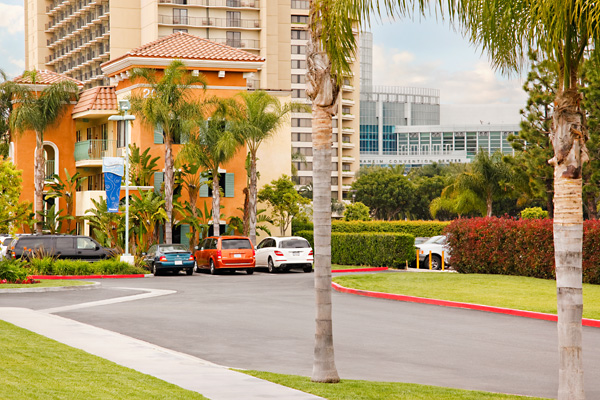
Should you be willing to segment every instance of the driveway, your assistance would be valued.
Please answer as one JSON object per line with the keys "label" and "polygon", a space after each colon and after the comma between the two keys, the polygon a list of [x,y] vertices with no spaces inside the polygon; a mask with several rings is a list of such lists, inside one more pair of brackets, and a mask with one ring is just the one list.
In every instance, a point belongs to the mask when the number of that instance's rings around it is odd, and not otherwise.
{"label": "driveway", "polygon": [[[258,272],[250,276],[243,273],[213,276],[206,274],[167,276],[143,279],[102,280],[101,290],[0,295],[0,306],[18,306],[40,310],[49,309],[59,315],[130,336],[226,366],[311,376],[315,312],[312,273],[269,274]],[[342,378],[405,382],[555,398],[557,391],[558,360],[556,323],[468,310],[369,298],[333,292],[334,343],[337,368]],[[589,398],[600,397],[600,329],[584,327],[584,356],[586,391]],[[152,297],[137,298],[144,288],[177,291]]]}

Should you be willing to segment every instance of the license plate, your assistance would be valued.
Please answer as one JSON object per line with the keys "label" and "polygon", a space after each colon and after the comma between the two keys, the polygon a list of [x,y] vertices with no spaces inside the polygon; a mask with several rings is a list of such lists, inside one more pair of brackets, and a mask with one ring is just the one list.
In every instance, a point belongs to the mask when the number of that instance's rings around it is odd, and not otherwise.
{"label": "license plate", "polygon": [[292,252],[292,255],[295,256],[299,256],[300,254],[300,252],[299,251],[296,251]]}
{"label": "license plate", "polygon": [[242,254],[234,254],[234,258],[241,258],[242,256]]}
{"label": "license plate", "polygon": [[180,261],[175,261],[175,265],[182,265],[183,263],[183,262],[179,260]]}

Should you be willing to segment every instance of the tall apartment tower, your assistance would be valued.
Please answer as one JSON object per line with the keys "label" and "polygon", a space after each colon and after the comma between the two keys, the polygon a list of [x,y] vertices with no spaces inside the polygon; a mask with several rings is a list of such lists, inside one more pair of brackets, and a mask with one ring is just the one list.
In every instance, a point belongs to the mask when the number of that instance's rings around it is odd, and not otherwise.
{"label": "tall apartment tower", "polygon": [[[265,59],[264,67],[254,76],[247,77],[248,89],[265,89],[285,102],[290,100],[306,102],[304,78],[306,69],[305,54],[307,36],[308,0],[25,0],[25,24],[26,68],[58,72],[84,82],[86,88],[110,84],[103,74],[101,64],[119,57],[133,49],[178,31],[185,32],[250,52]],[[341,199],[348,190],[358,164],[358,128],[359,102],[358,84],[354,85],[354,76],[348,76],[340,100],[338,116],[334,121],[334,153],[332,187],[332,197]],[[302,154],[307,158],[305,163],[300,162],[297,183],[306,185],[312,181],[311,113],[301,113],[292,115],[291,124],[291,151]],[[358,62],[354,74],[359,75]],[[262,157],[279,156],[266,154]]]}

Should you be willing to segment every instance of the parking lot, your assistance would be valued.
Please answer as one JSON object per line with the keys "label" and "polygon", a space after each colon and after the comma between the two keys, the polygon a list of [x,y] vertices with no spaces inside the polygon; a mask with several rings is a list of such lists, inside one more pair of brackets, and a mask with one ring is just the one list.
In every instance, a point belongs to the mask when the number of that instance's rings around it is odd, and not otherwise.
{"label": "parking lot", "polygon": [[[303,375],[311,375],[314,333],[314,310],[313,275],[300,272],[274,275],[259,271],[253,275],[242,273],[218,275],[200,274],[131,279],[102,280],[100,289],[58,292],[11,294],[0,294],[0,307],[15,306],[47,311],[75,320],[114,331],[226,366]],[[537,396],[552,397],[556,395],[558,358],[555,323],[481,312],[360,297],[346,294],[333,293],[335,361],[342,378],[407,382]],[[586,391],[590,398],[600,398],[600,373],[596,367],[600,362],[600,329],[584,327],[584,350]]]}

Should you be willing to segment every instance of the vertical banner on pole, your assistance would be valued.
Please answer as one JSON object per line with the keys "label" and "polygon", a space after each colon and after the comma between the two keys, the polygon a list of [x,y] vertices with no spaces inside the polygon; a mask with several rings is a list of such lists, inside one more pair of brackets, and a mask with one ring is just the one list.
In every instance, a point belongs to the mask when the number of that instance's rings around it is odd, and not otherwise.
{"label": "vertical banner on pole", "polygon": [[121,185],[121,181],[124,174],[124,159],[120,157],[103,157],[103,164],[102,171],[104,176],[107,206],[108,212],[115,213],[119,211],[119,200]]}

